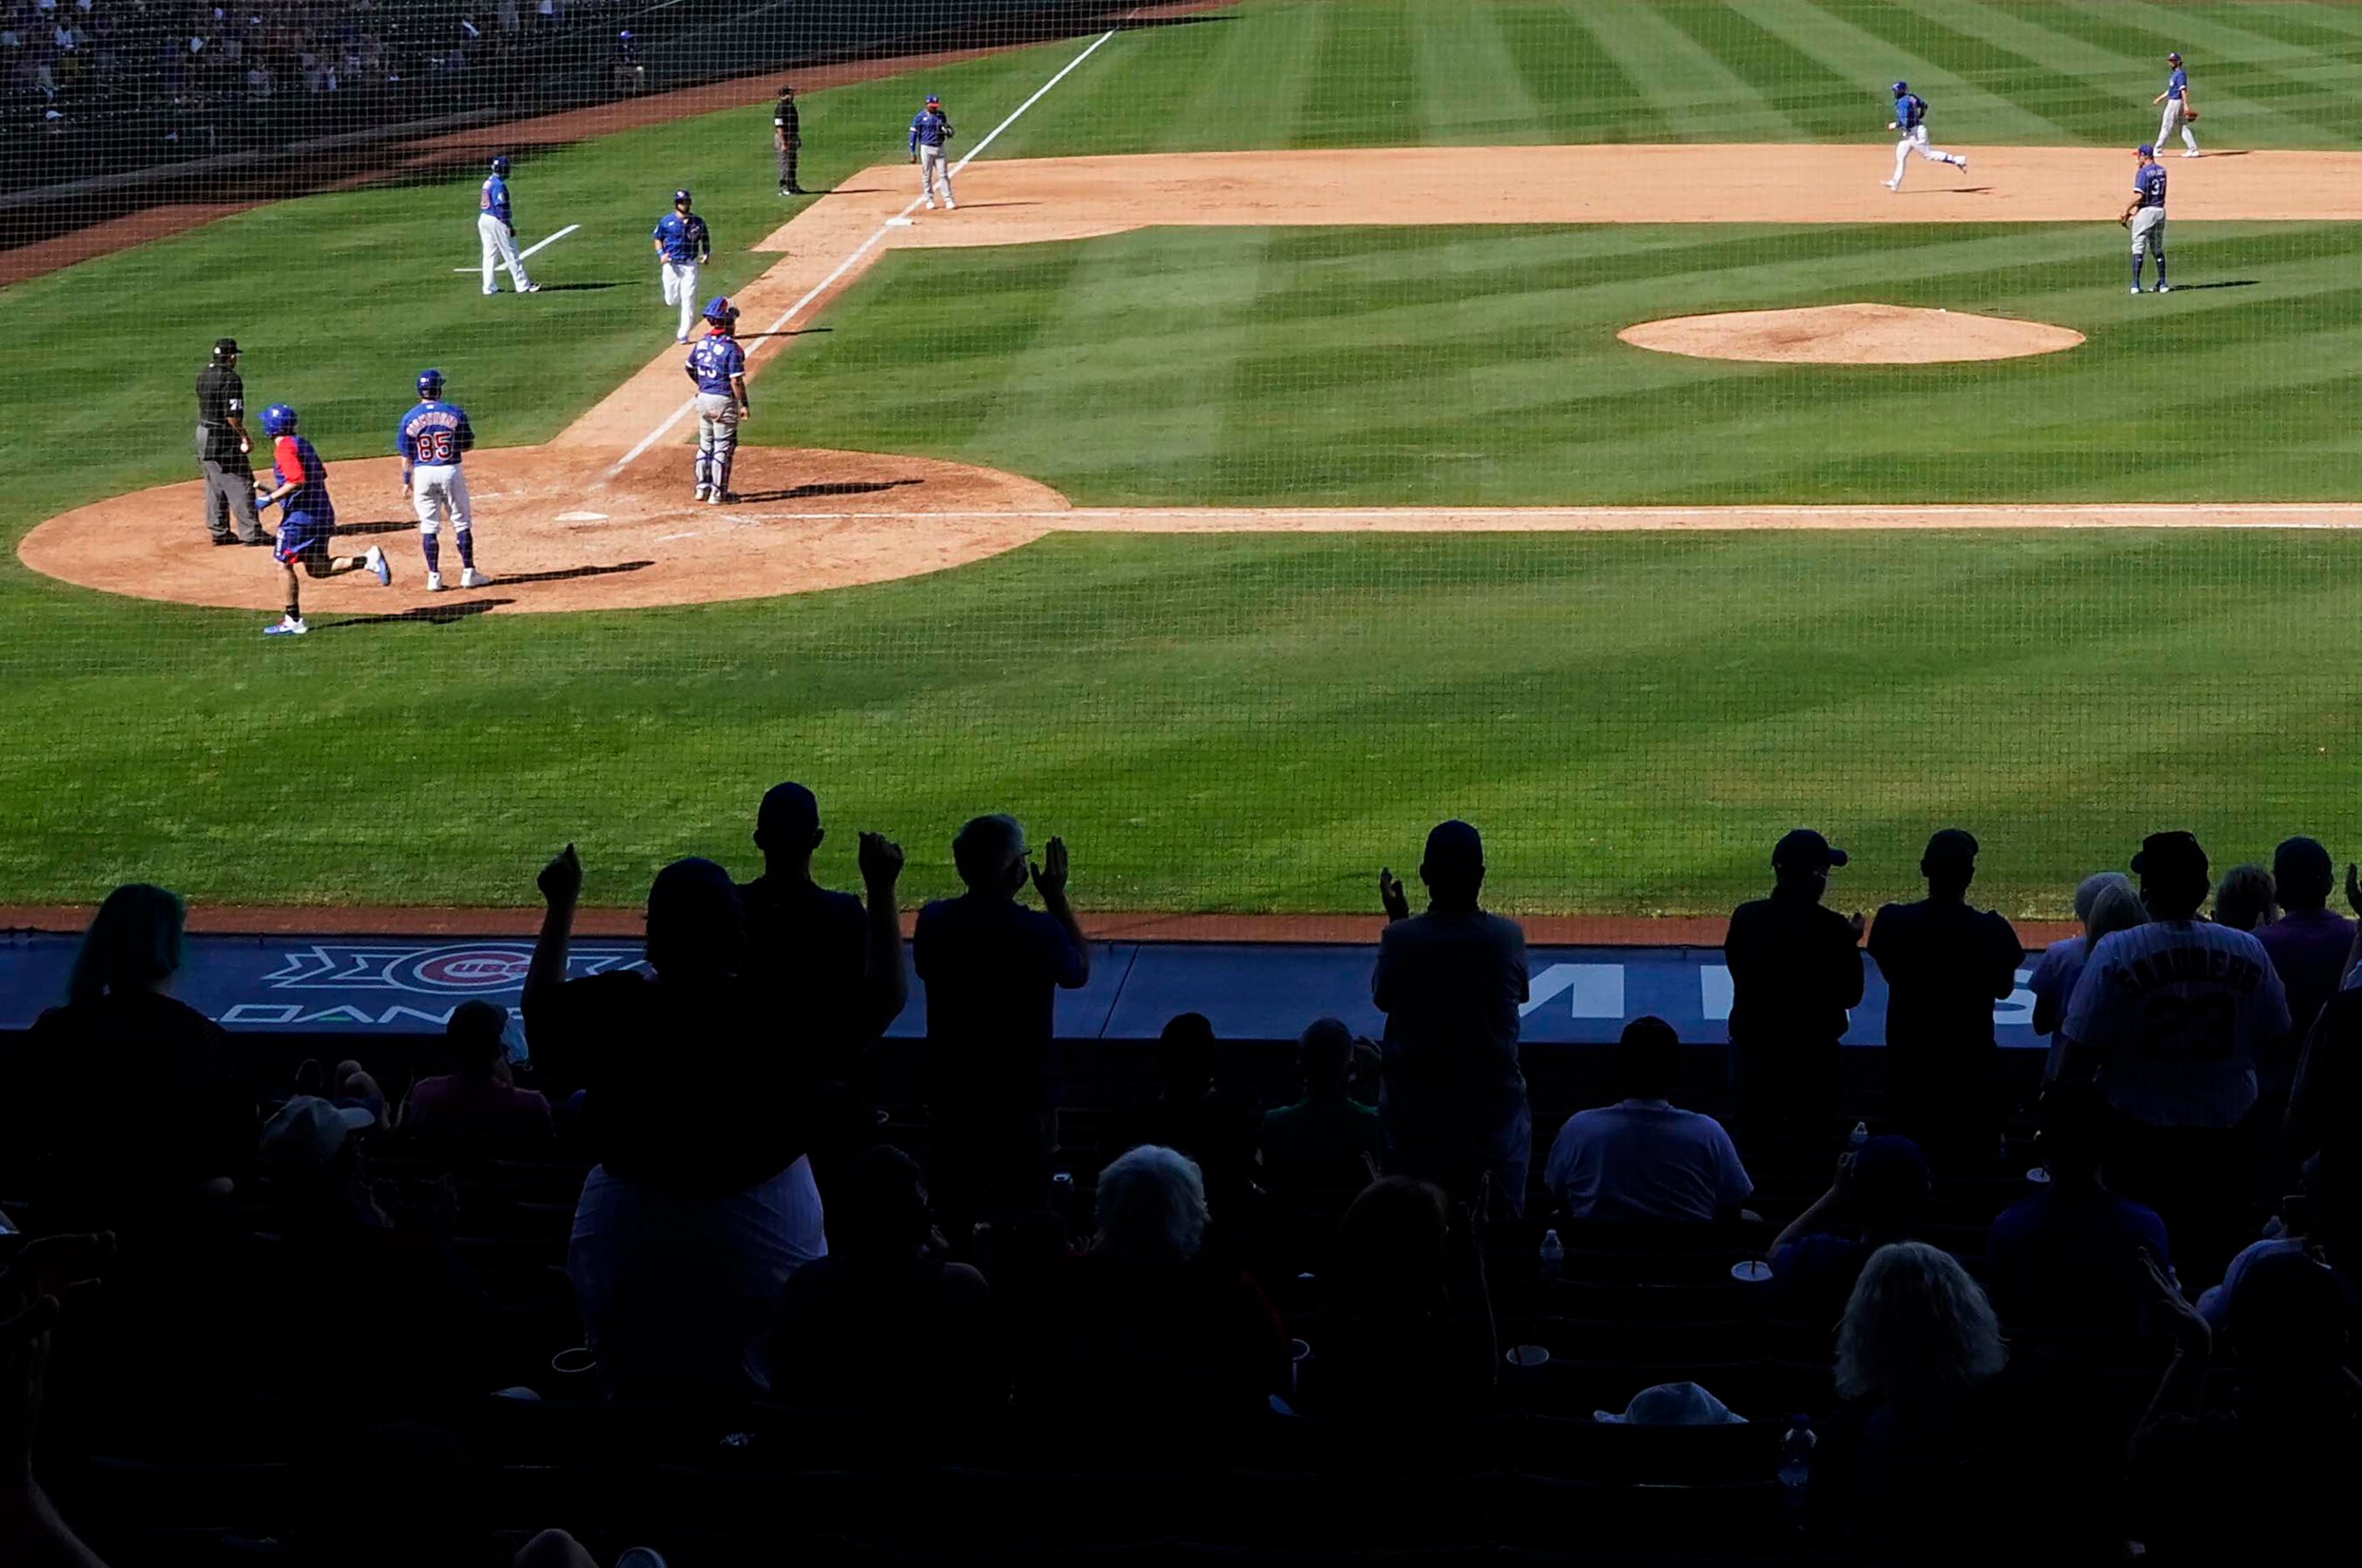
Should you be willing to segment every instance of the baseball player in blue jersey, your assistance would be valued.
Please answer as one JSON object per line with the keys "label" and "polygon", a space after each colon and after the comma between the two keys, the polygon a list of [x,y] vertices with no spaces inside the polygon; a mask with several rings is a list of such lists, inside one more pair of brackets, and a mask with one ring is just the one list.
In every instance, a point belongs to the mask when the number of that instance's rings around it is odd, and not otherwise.
{"label": "baseball player in blue jersey", "polygon": [[2190,98],[2187,75],[2179,51],[2168,53],[2169,74],[2165,91],[2153,100],[2153,105],[2163,105],[2163,116],[2155,145],[2162,149],[2178,127],[2185,145],[2184,158],[2200,157],[2198,143],[2190,123],[2199,116]]}
{"label": "baseball player in blue jersey", "polygon": [[659,259],[663,300],[668,306],[679,305],[679,323],[676,342],[688,343],[693,323],[700,268],[710,259],[710,234],[704,220],[691,212],[691,192],[679,188],[674,194],[672,210],[660,219],[653,231],[653,247]]}
{"label": "baseball player in blue jersey", "polygon": [[2157,293],[2171,292],[2166,279],[2166,251],[2165,248],[2167,174],[2155,159],[2153,146],[2145,143],[2136,149],[2136,165],[2131,202],[2118,220],[2130,231],[2132,268],[2131,293],[2142,293],[2143,254],[2153,251],[2156,259]]}
{"label": "baseball player in blue jersey", "polygon": [[506,182],[510,167],[507,158],[496,156],[490,160],[490,171],[480,191],[478,227],[481,251],[481,285],[484,295],[497,294],[496,266],[506,266],[518,293],[537,293],[540,287],[530,281],[516,248],[511,199]]}
{"label": "baseball player in blue jersey", "polygon": [[397,426],[396,447],[402,462],[402,494],[413,501],[420,529],[428,592],[440,591],[438,522],[448,518],[462,566],[461,587],[484,587],[489,580],[476,570],[473,555],[470,504],[462,463],[475,438],[465,410],[444,399],[445,377],[439,370],[428,369],[416,377],[418,402],[403,416]]}
{"label": "baseball player in blue jersey", "polygon": [[944,210],[956,210],[944,146],[955,134],[936,96],[930,94],[911,124],[909,140],[911,160],[922,168],[922,193],[929,211],[936,208],[935,185],[940,181]]}
{"label": "baseball player in blue jersey", "polygon": [[709,331],[691,349],[684,369],[695,384],[699,428],[698,454],[695,462],[695,500],[717,505],[738,499],[728,489],[739,424],[751,414],[745,385],[745,354],[734,335],[738,310],[727,297],[717,296],[706,304],[703,314]]}
{"label": "baseball player in blue jersey", "polygon": [[381,549],[374,545],[359,557],[332,557],[327,550],[335,531],[335,512],[326,481],[325,466],[308,440],[297,433],[297,412],[284,403],[272,403],[261,415],[264,433],[272,438],[274,465],[270,483],[255,480],[258,510],[283,507],[272,550],[286,592],[284,618],[263,631],[269,635],[300,635],[309,631],[302,614],[295,565],[300,561],[311,577],[326,577],[361,569],[372,571],[381,585],[391,585],[391,571]]}
{"label": "baseball player in blue jersey", "polygon": [[1915,150],[1926,160],[1952,165],[1965,171],[1969,165],[1966,157],[1931,149],[1925,123],[1928,106],[1923,99],[1909,91],[1907,83],[1899,80],[1892,84],[1894,118],[1888,123],[1887,129],[1901,132],[1901,139],[1896,143],[1893,177],[1883,182],[1890,191],[1899,191],[1908,159]]}

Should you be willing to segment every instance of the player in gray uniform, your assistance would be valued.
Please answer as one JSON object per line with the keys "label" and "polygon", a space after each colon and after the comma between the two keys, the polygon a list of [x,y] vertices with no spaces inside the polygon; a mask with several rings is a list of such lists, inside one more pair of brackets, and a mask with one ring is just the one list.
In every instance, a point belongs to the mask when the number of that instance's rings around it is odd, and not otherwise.
{"label": "player in gray uniform", "polygon": [[195,381],[198,410],[194,444],[204,484],[205,524],[214,545],[266,545],[271,541],[261,528],[255,505],[250,462],[251,441],[244,427],[243,383],[236,370],[239,350],[235,338],[222,337],[215,343],[210,362]]}
{"label": "player in gray uniform", "polygon": [[2144,253],[2154,252],[2157,272],[2156,293],[2171,292],[2166,278],[2166,211],[2167,178],[2165,170],[2155,160],[2153,145],[2144,143],[2136,149],[2136,165],[2133,197],[2118,222],[2129,230],[2132,268],[2131,293],[2140,294]]}
{"label": "player in gray uniform", "polygon": [[737,438],[737,425],[752,413],[745,388],[745,355],[734,335],[738,310],[726,296],[717,296],[708,303],[702,315],[709,330],[690,350],[684,371],[695,384],[699,428],[698,454],[695,462],[695,500],[716,505],[737,500],[728,488]]}

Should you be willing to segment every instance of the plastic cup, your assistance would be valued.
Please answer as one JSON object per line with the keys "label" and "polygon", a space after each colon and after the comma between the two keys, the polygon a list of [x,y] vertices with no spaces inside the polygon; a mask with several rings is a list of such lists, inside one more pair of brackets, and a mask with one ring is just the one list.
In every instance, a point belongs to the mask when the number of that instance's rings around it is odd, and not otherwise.
{"label": "plastic cup", "polygon": [[578,1346],[560,1351],[552,1357],[549,1364],[552,1372],[564,1376],[581,1376],[596,1371],[598,1363],[595,1352],[589,1347]]}
{"label": "plastic cup", "polygon": [[1752,1284],[1768,1282],[1774,1276],[1767,1262],[1759,1258],[1743,1260],[1733,1264],[1729,1271],[1731,1277],[1740,1282]]}
{"label": "plastic cup", "polygon": [[1506,1353],[1505,1361],[1511,1366],[1527,1369],[1538,1368],[1548,1364],[1551,1355],[1546,1347],[1530,1344],[1520,1344],[1510,1348]]}

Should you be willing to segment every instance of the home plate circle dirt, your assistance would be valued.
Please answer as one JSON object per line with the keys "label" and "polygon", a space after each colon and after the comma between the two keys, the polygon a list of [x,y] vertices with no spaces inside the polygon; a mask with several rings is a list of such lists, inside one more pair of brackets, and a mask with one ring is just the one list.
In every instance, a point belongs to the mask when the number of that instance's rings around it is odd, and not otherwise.
{"label": "home plate circle dirt", "polygon": [[[394,573],[390,589],[364,572],[301,581],[306,618],[379,614],[432,620],[483,613],[624,609],[764,597],[891,580],[966,564],[1034,541],[1069,504],[1055,490],[1006,472],[924,458],[839,451],[741,447],[733,479],[739,502],[715,507],[693,502],[688,451],[674,451],[607,480],[611,453],[547,447],[476,451],[468,460],[478,565],[491,580],[486,589],[458,590],[459,565],[447,531],[441,551],[446,591],[427,593],[417,527],[392,458],[330,463],[329,484],[339,512],[338,553],[382,546]],[[278,573],[267,549],[214,547],[204,535],[199,483],[192,481],[113,498],[49,519],[22,539],[17,554],[30,569],[76,585],[141,598],[270,612],[281,608]]]}
{"label": "home plate circle dirt", "polygon": [[1698,358],[1770,362],[1831,364],[1924,364],[2001,359],[2064,351],[2085,342],[2083,335],[2063,326],[1958,312],[1865,303],[1837,305],[1684,316],[1640,323],[1618,332],[1619,339],[1642,348]]}

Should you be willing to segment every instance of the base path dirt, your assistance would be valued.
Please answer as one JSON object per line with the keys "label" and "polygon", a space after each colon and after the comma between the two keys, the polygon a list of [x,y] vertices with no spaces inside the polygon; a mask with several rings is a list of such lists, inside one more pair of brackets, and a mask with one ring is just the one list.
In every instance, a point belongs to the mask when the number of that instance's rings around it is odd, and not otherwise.
{"label": "base path dirt", "polygon": [[[2360,527],[2362,505],[1603,508],[1076,508],[1048,486],[1011,474],[917,458],[742,447],[735,507],[692,504],[679,348],[665,340],[646,367],[544,447],[479,451],[468,460],[491,591],[428,597],[391,458],[330,465],[347,535],[386,544],[398,573],[392,590],[355,576],[304,583],[306,608],[359,619],[658,606],[840,588],[947,569],[1012,549],[1055,531],[1153,533],[1559,531],[2056,527]],[[1753,144],[1741,146],[1451,148],[979,161],[961,174],[957,212],[915,211],[916,173],[900,162],[867,169],[762,242],[783,258],[737,296],[756,379],[877,257],[898,248],[1006,245],[1073,239],[1154,225],[1380,225],[1705,222],[2108,222],[2120,208],[2131,160],[2105,149],[1970,149],[1975,177],[1933,171],[1898,194],[1884,190],[1885,149]],[[275,574],[261,552],[207,544],[194,481],[104,501],[43,523],[19,543],[26,565],[65,581],[132,596],[269,611],[279,607]],[[2175,160],[2175,215],[2201,219],[2362,219],[2362,153],[2281,152]]]}
{"label": "base path dirt", "polygon": [[1692,315],[1639,323],[1618,333],[1619,339],[1640,348],[1695,358],[1768,362],[1832,364],[1918,364],[1992,360],[2058,352],[2084,343],[2084,335],[2064,327],[1961,312],[1859,303],[1838,305]]}

